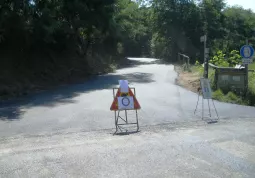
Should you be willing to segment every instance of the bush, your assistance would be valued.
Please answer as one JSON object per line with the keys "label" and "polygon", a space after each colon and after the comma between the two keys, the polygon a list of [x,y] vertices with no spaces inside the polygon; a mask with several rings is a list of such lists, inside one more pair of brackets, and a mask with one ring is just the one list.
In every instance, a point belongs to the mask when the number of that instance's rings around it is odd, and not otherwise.
{"label": "bush", "polygon": [[200,66],[200,64],[198,60],[196,60],[195,65],[196,66]]}
{"label": "bush", "polygon": [[249,75],[249,85],[248,89],[247,98],[249,101],[249,105],[251,106],[255,106],[255,73],[253,73]]}
{"label": "bush", "polygon": [[217,66],[224,67],[228,67],[229,65],[229,64],[225,59],[225,55],[222,51],[218,50],[220,51],[217,51],[216,55],[214,56],[213,57],[210,61],[211,63]]}
{"label": "bush", "polygon": [[155,58],[166,59],[164,60],[169,60],[170,55],[171,57],[171,52],[169,48],[170,44],[171,41],[161,36],[160,34],[156,33],[152,36],[150,47],[151,49],[151,56]]}
{"label": "bush", "polygon": [[219,89],[214,92],[213,93],[212,98],[216,100],[223,101],[225,96],[223,92]]}
{"label": "bush", "polygon": [[216,100],[223,101],[221,102],[226,102],[236,104],[240,104],[247,105],[248,103],[240,97],[238,96],[234,93],[230,91],[230,93],[229,91],[226,95],[222,92],[223,91],[219,89],[217,90],[214,92],[213,91],[213,95],[212,98]]}
{"label": "bush", "polygon": [[228,59],[227,60],[229,64],[230,68],[232,66],[233,67],[238,64],[240,64],[241,60],[241,55],[240,57],[239,51],[235,50],[234,50],[232,51],[231,51]]}
{"label": "bush", "polygon": [[230,93],[229,91],[225,97],[225,101],[231,103],[237,104],[241,104],[242,101],[241,100],[237,95],[230,91]]}
{"label": "bush", "polygon": [[225,55],[220,49],[219,52],[218,50],[215,56],[212,56],[214,57],[210,60],[210,64],[211,63],[217,66],[222,67],[234,67],[235,65],[240,63],[241,61],[241,56],[240,56],[238,51],[236,50],[231,51],[228,58],[226,57],[226,53]]}

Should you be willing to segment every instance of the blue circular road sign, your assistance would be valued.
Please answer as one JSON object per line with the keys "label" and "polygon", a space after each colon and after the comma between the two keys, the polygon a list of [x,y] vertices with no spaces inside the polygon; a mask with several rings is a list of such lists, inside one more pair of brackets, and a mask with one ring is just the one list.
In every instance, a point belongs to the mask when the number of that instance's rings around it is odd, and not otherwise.
{"label": "blue circular road sign", "polygon": [[247,59],[251,58],[254,54],[254,50],[252,46],[248,45],[244,45],[240,50],[240,54],[243,58]]}
{"label": "blue circular road sign", "polygon": [[125,97],[124,98],[123,96],[122,101],[123,106],[126,106],[124,107],[129,106],[130,102],[129,98]]}

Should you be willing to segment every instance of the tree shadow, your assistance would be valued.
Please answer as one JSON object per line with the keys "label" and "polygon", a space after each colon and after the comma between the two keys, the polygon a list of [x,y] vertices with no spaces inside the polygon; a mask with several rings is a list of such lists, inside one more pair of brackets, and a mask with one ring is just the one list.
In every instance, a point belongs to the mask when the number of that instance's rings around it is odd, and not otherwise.
{"label": "tree shadow", "polygon": [[119,80],[127,80],[131,83],[150,83],[155,81],[152,78],[152,74],[148,73],[141,73],[119,74],[111,74],[96,76],[92,77],[85,82],[76,84],[58,87],[54,89],[41,92],[36,94],[32,94],[22,98],[14,100],[4,102],[0,103],[1,104],[0,109],[0,120],[15,120],[20,119],[20,117],[24,112],[21,111],[21,108],[27,108],[39,106],[49,107],[53,107],[59,104],[71,103],[75,103],[76,101],[74,98],[82,94],[100,90],[109,89],[117,86]]}
{"label": "tree shadow", "polygon": [[20,107],[17,107],[13,106],[15,107],[10,107],[0,108],[0,120],[5,121],[11,121],[19,119],[19,116],[23,114],[24,111],[22,111],[18,108]]}
{"label": "tree shadow", "polygon": [[138,133],[141,131],[137,130],[139,131],[135,130],[137,131],[133,131],[119,132],[112,134],[114,135],[121,136],[125,136]]}

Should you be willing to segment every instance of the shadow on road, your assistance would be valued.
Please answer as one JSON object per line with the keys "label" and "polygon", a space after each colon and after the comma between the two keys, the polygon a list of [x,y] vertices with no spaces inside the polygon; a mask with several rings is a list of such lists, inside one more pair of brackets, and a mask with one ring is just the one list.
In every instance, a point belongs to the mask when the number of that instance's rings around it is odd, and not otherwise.
{"label": "shadow on road", "polygon": [[15,120],[19,119],[19,116],[24,112],[22,111],[17,107],[13,106],[15,107],[12,107],[0,108],[0,120],[4,121],[7,120]]}
{"label": "shadow on road", "polygon": [[125,136],[138,133],[141,131],[128,131],[126,132],[114,133],[113,135],[121,136]]}
{"label": "shadow on road", "polygon": [[122,79],[127,80],[131,83],[150,83],[155,81],[152,78],[152,74],[148,73],[132,73],[128,74],[111,74],[91,77],[90,79],[83,83],[66,86],[62,86],[57,88],[53,90],[50,90],[35,94],[15,100],[0,103],[1,104],[0,109],[0,120],[15,120],[20,119],[20,117],[23,113],[21,108],[27,108],[39,106],[52,107],[60,104],[71,103],[75,103],[74,98],[82,94],[87,93],[94,91],[106,89],[110,89],[117,85],[118,85],[118,80]]}

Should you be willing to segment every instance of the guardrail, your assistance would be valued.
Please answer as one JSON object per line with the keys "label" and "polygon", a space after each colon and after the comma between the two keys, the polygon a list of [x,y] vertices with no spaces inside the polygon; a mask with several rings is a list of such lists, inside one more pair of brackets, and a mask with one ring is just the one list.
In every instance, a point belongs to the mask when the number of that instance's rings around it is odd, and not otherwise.
{"label": "guardrail", "polygon": [[190,59],[187,55],[179,53],[178,54],[178,61],[183,64],[183,70],[190,70]]}

